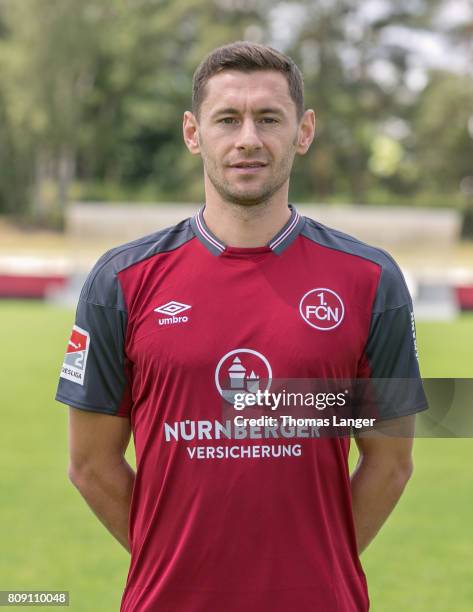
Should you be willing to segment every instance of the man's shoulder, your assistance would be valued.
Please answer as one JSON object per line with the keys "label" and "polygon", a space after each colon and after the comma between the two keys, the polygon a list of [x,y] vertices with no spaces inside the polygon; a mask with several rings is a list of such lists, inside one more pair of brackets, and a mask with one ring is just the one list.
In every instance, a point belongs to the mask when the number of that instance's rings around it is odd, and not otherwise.
{"label": "man's shoulder", "polygon": [[388,252],[381,248],[366,243],[355,237],[333,228],[328,227],[308,217],[305,217],[306,222],[302,231],[302,235],[321,246],[373,263],[378,268],[378,297],[376,307],[382,309],[396,308],[410,302],[410,298],[402,272],[398,264]]}
{"label": "man's shoulder", "polygon": [[190,217],[173,226],[170,226],[152,233],[115,247],[103,254],[94,267],[96,273],[105,268],[109,267],[116,271],[121,271],[134,264],[144,260],[156,254],[164,252],[168,252],[180,247],[194,236],[190,223]]}
{"label": "man's shoulder", "polygon": [[89,274],[82,290],[81,299],[109,306],[116,305],[118,301],[117,292],[117,277],[119,273],[156,255],[177,249],[193,238],[194,234],[190,222],[190,217],[175,225],[168,227],[115,247],[104,253],[95,264]]}
{"label": "man's shoulder", "polygon": [[382,267],[397,266],[393,258],[388,252],[383,249],[367,243],[351,235],[334,228],[329,227],[309,217],[305,217],[306,222],[302,231],[302,235],[316,243],[322,246],[351,255],[374,262]]}

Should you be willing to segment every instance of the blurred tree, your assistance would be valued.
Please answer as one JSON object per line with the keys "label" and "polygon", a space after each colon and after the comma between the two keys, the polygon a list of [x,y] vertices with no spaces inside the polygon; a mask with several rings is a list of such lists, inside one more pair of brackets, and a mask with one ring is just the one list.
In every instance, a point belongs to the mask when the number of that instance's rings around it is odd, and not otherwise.
{"label": "blurred tree", "polygon": [[[331,2],[308,0],[301,0],[294,4],[304,7],[304,19],[287,50],[302,67],[305,74],[307,104],[315,108],[318,118],[318,128],[313,150],[297,165],[295,196],[316,199],[325,199],[335,193],[355,202],[366,202],[385,188],[393,194],[403,194],[416,187],[412,180],[415,176],[404,144],[411,133],[411,113],[416,103],[417,93],[408,86],[411,69],[412,51],[402,39],[429,27],[441,0],[423,0],[413,3],[406,0],[366,4],[351,0],[335,0]],[[381,142],[385,151],[389,140],[391,153],[395,151],[396,165],[385,173],[374,159],[379,156]]]}
{"label": "blurred tree", "polygon": [[469,131],[469,124],[473,115],[473,79],[467,79],[460,75],[437,71],[433,76],[429,85],[422,94],[416,110],[415,119],[416,148],[418,156],[422,182],[426,189],[443,193],[459,190],[462,179],[473,174],[473,138]]}
{"label": "blurred tree", "polygon": [[84,138],[81,130],[82,110],[85,98],[91,93],[94,81],[94,64],[102,23],[97,19],[96,2],[82,0],[78,3],[59,0],[25,0],[18,2],[3,0],[0,6],[5,30],[2,40],[0,67],[5,114],[16,151],[28,151],[24,161],[30,163],[32,213],[34,219],[40,223],[60,221],[71,180],[74,176],[77,150]]}
{"label": "blurred tree", "polygon": [[0,211],[6,211],[11,212],[24,210],[28,202],[28,166],[28,157],[25,151],[15,140],[11,124],[7,112],[7,102],[5,92],[5,82],[3,70],[3,64],[5,45],[5,41],[7,34],[4,12],[4,5],[0,3],[0,82],[4,86],[0,90]]}

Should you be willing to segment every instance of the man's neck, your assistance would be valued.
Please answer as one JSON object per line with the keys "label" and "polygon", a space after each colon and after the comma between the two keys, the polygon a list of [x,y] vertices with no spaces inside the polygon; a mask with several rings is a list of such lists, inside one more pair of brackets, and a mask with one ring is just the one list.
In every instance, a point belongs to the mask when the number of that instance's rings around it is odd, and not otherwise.
{"label": "man's neck", "polygon": [[251,206],[241,205],[215,200],[208,201],[205,206],[204,215],[205,222],[212,233],[226,246],[242,248],[252,248],[265,246],[289,220],[291,213],[286,198],[273,199]]}

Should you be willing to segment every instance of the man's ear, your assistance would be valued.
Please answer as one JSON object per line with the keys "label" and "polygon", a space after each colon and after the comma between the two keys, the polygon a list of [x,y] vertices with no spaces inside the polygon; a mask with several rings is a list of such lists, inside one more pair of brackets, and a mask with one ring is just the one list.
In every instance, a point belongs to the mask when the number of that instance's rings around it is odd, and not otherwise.
{"label": "man's ear", "polygon": [[198,122],[196,118],[192,112],[186,111],[183,117],[183,137],[186,145],[189,151],[194,155],[200,154],[200,148],[198,134]]}
{"label": "man's ear", "polygon": [[314,138],[316,121],[314,112],[311,108],[305,111],[299,124],[296,147],[296,152],[301,155],[304,155],[308,150]]}

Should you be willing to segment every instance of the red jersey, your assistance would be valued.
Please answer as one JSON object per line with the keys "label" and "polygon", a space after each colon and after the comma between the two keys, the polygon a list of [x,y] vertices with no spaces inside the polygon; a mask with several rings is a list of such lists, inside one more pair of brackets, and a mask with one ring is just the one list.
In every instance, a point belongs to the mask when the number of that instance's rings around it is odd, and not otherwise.
{"label": "red jersey", "polygon": [[[130,517],[131,564],[121,606],[121,612],[313,612],[365,612],[370,608],[365,577],[357,554],[348,465],[349,437],[319,437],[304,427],[247,426],[222,417],[222,405],[230,405],[238,394],[269,390],[273,379],[419,378],[410,296],[398,267],[386,253],[304,217],[291,207],[291,219],[266,246],[259,248],[227,248],[205,225],[203,211],[175,226],[110,251],[100,259],[84,284],[56,398],[76,408],[130,418],[136,451],[137,467]],[[383,419],[413,413],[426,407],[421,392],[417,401],[399,405]]]}

